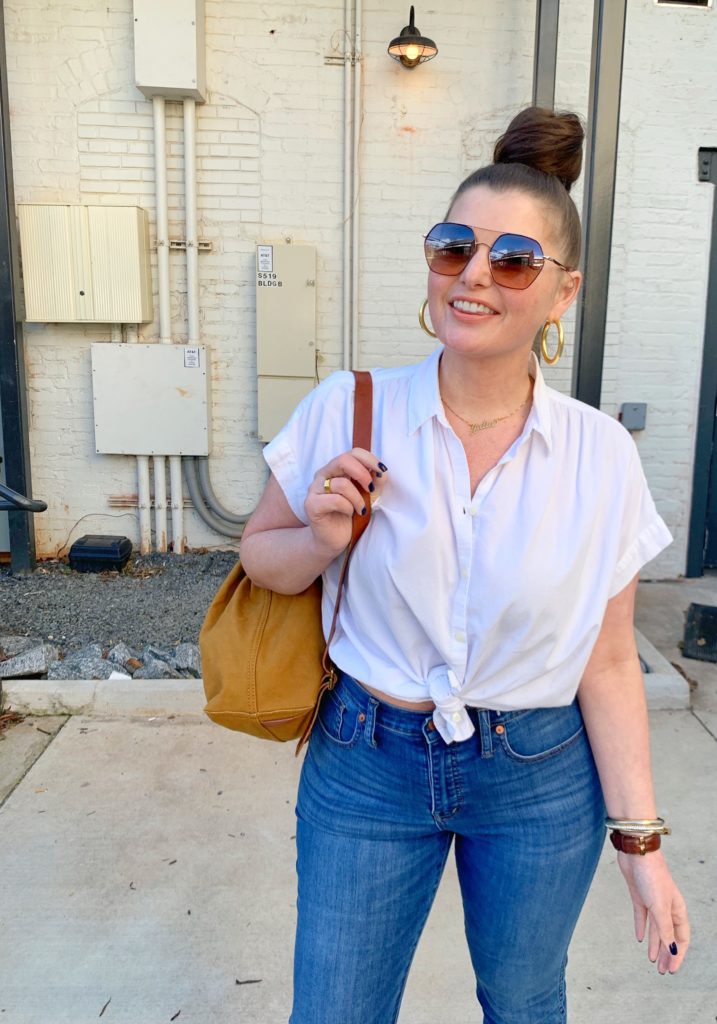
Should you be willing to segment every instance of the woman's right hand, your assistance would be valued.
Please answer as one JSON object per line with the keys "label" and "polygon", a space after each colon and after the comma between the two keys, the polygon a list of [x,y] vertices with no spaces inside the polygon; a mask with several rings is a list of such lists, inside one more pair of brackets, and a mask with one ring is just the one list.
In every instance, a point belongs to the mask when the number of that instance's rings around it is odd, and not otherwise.
{"label": "woman's right hand", "polygon": [[[371,451],[356,447],[337,456],[317,471],[307,493],[304,505],[316,543],[338,555],[349,544],[352,534],[352,518],[355,513],[361,514],[364,502],[356,482],[367,490],[372,483],[375,489],[371,493],[371,502],[374,503],[385,485],[387,469]],[[331,481],[329,493],[324,488],[324,481],[328,477]]]}

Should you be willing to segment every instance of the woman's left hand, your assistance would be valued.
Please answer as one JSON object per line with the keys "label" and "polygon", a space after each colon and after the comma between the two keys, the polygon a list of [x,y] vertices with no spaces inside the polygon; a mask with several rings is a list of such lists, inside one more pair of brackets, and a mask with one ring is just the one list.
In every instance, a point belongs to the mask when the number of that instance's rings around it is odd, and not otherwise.
{"label": "woman's left hand", "polygon": [[[646,926],[649,921],[648,957],[653,962],[657,961],[659,974],[676,973],[684,959],[690,940],[690,927],[685,902],[668,869],[661,850],[655,850],[644,855],[617,853],[618,864],[627,883],[633,907],[636,940],[641,942],[645,936]],[[675,955],[670,949],[670,944],[678,949]]]}

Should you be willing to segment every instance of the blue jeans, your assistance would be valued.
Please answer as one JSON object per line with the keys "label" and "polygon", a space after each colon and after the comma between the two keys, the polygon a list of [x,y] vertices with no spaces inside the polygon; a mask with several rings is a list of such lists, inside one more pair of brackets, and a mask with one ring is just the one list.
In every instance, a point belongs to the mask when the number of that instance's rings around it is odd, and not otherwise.
{"label": "blue jeans", "polygon": [[509,711],[469,708],[477,732],[467,740],[447,745],[433,726],[430,712],[411,711],[376,699],[352,677],[341,671],[335,688],[325,693],[302,768],[297,801],[298,918],[294,956],[294,1001],[290,1024],[395,1024],[413,956],[430,909],[454,838],[466,933],[485,1024],[563,1024],[567,1020],[565,978],[568,945],[594,875],[605,837],[603,796],[579,705]]}

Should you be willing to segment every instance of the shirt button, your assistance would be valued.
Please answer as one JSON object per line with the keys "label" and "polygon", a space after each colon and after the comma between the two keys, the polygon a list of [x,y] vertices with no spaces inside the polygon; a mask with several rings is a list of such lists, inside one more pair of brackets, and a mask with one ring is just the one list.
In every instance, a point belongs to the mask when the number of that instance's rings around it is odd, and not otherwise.
{"label": "shirt button", "polygon": [[467,578],[469,574],[468,569],[464,566],[461,570],[461,575],[463,578]]}
{"label": "shirt button", "polygon": [[475,516],[477,514],[477,510],[473,507],[471,507],[470,510],[470,514],[471,516]]}
{"label": "shirt button", "polygon": [[458,712],[454,712],[452,715],[452,720],[457,723],[461,721],[461,714]]}
{"label": "shirt button", "polygon": [[461,631],[457,631],[455,635],[455,639],[458,641],[463,641],[465,640],[465,636]]}

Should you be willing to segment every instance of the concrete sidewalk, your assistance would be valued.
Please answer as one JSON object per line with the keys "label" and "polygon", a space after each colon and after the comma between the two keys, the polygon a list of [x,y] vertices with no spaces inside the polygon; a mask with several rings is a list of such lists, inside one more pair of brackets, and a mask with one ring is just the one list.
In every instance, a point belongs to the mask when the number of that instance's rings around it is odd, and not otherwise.
{"label": "concrete sidewalk", "polygon": [[[209,1024],[286,1024],[291,1003],[291,959],[295,913],[294,801],[301,760],[293,757],[293,744],[273,744],[230,733],[191,713],[156,714],[149,700],[142,714],[83,714],[27,719],[6,732],[0,751],[0,861],[4,881],[0,923],[0,1021],[4,1024],[71,1024],[102,1017],[103,1023],[144,1024],[171,1020]],[[717,667],[685,659],[684,670],[693,681],[693,710],[650,711],[653,763],[659,810],[674,830],[663,842],[670,867],[688,903],[693,929],[692,947],[679,974],[660,976],[633,935],[631,903],[608,842],[571,946],[568,974],[569,1021],[601,1024],[629,1016],[672,1024],[713,1024],[717,1013],[715,845],[712,815],[717,774]],[[399,1024],[452,1024],[482,1021],[463,933],[459,890],[451,858],[413,964]],[[683,610],[692,599],[717,604],[717,585],[705,580],[639,586],[636,624],[669,661],[678,659]]]}

